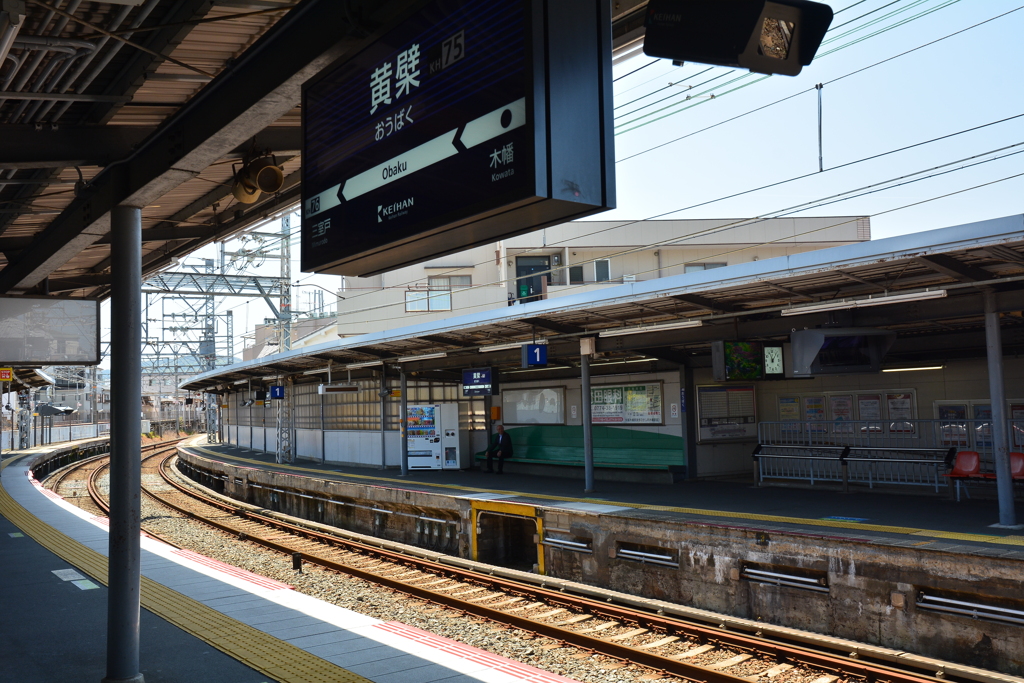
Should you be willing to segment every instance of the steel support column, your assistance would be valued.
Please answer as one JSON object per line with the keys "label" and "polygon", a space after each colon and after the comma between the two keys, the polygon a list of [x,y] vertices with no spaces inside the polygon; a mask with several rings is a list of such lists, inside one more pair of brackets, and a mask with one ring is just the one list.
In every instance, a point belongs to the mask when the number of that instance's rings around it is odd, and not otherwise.
{"label": "steel support column", "polygon": [[118,206],[111,213],[112,257],[111,339],[111,434],[108,590],[107,655],[105,683],[123,682],[140,683],[144,680],[139,667],[141,488],[141,442],[140,438],[141,392],[141,258],[141,208]]}
{"label": "steel support column", "polygon": [[400,375],[400,389],[401,393],[400,404],[400,419],[401,459],[401,476],[408,476],[409,472],[408,465],[407,417],[408,395],[407,378],[405,372],[401,370]]}
{"label": "steel support column", "polygon": [[680,370],[681,391],[680,396],[680,408],[684,434],[686,465],[686,478],[693,481],[698,477],[697,442],[698,429],[696,417],[696,403],[697,399],[693,368],[688,366],[682,366]]}
{"label": "steel support column", "polygon": [[590,493],[595,491],[594,476],[594,462],[592,432],[591,403],[590,362],[590,354],[582,353],[581,358],[581,391],[583,438],[585,473],[585,492]]}
{"label": "steel support column", "polygon": [[380,470],[386,469],[386,411],[387,381],[386,370],[383,366],[381,369],[379,394],[380,404],[380,433],[381,457]]}
{"label": "steel support column", "polygon": [[1007,431],[1000,322],[993,291],[986,289],[984,295],[985,324],[990,395],[993,448],[999,511],[999,526],[1016,526],[1013,491],[1008,452]]}

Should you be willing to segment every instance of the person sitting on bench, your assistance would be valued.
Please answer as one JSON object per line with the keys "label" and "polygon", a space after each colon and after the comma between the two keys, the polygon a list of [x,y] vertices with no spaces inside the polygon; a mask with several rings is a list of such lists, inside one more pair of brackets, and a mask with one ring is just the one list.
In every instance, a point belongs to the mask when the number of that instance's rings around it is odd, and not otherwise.
{"label": "person sitting on bench", "polygon": [[513,453],[511,438],[505,431],[502,425],[498,425],[496,437],[487,452],[486,472],[494,472],[492,461],[494,455],[498,454],[497,465],[497,473],[502,475],[504,461],[506,457],[511,457]]}

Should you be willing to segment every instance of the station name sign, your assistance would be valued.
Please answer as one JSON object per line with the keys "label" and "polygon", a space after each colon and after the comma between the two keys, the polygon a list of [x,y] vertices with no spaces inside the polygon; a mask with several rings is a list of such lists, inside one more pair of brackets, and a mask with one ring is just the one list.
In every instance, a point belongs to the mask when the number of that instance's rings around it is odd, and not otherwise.
{"label": "station name sign", "polygon": [[324,70],[303,87],[304,148],[303,152],[302,271],[353,275],[370,275],[613,208],[615,200],[611,120],[611,36],[607,4],[583,0],[433,0],[423,4],[359,52]]}

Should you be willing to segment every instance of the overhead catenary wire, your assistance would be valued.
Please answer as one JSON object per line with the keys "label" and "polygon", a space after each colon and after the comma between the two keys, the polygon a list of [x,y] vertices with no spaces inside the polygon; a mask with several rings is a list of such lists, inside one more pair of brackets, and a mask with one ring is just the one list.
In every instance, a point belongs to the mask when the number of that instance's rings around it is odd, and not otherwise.
{"label": "overhead catenary wire", "polygon": [[[576,240],[627,227],[645,220],[651,220],[705,206],[722,201],[780,186],[792,182],[819,175],[818,170],[790,178],[690,205],[659,215],[618,224],[563,240],[547,243],[547,248]],[[1024,117],[1024,113],[1008,117],[951,133],[851,161],[825,170],[827,172],[883,158],[887,156],[958,136]],[[392,287],[406,287],[416,284],[421,280],[417,279],[396,284]],[[453,270],[436,273],[435,277],[441,277],[458,272]],[[350,301],[372,294],[368,292],[348,297]],[[530,254],[540,248],[535,248],[516,253],[518,255]],[[496,286],[506,281],[482,284],[478,286]],[[473,265],[486,265],[491,259]],[[703,236],[710,233],[701,232],[693,236]],[[549,270],[539,274],[551,273],[558,269]],[[961,163],[962,159],[951,163]],[[600,258],[608,258],[608,254]],[[623,254],[611,254],[614,256]]]}
{"label": "overhead catenary wire", "polygon": [[[686,111],[709,101],[705,99],[700,99],[692,104],[686,105],[686,100],[671,104],[627,122],[619,124],[619,128],[636,124],[631,127],[617,131],[616,135],[624,134]],[[945,4],[914,16],[896,24],[881,29],[867,36],[862,37],[817,55],[818,60],[828,55],[874,37],[927,15],[945,8],[960,0],[949,0]],[[881,64],[913,51],[940,41],[1012,13],[1023,8],[1019,7],[1000,15],[948,35],[904,53],[871,65],[865,69]],[[728,90],[714,93],[716,99],[769,78],[769,76],[763,76]],[[755,77],[754,73],[746,73],[722,85],[726,85]],[[711,91],[706,91],[696,94],[699,96],[707,94]],[[845,76],[849,76],[864,70],[860,69]],[[841,79],[838,78],[828,82],[834,82]],[[660,116],[655,115],[668,111]],[[802,92],[808,92],[812,88]]]}
{"label": "overhead catenary wire", "polygon": [[[1008,11],[923,44],[824,82],[823,85],[829,85],[902,57],[997,20],[1024,9],[1024,4]],[[740,114],[644,150],[618,160],[618,164],[707,131],[785,102],[815,90],[811,87]]]}
{"label": "overhead catenary wire", "polygon": [[[1009,15],[1024,8],[1023,5],[1008,11],[923,44],[825,82],[824,85],[831,84],[907,55],[973,29]],[[747,116],[815,90],[814,87],[804,90],[706,127],[618,160],[617,164],[637,157],[647,153]],[[860,4],[866,0],[862,0],[836,13],[841,12]],[[789,182],[804,176],[800,176],[796,178],[780,182]],[[737,193],[729,197],[737,196],[744,193]],[[298,230],[292,232],[292,235],[298,234]],[[773,186],[769,185],[761,189]]]}
{"label": "overhead catenary wire", "polygon": [[[772,219],[791,215],[829,204],[844,200],[839,198],[847,194],[846,199],[886,190],[927,179],[977,165],[973,163],[957,169],[943,170],[948,167],[967,162],[988,154],[1024,146],[1024,141],[999,149],[962,159],[883,181],[835,195],[773,211],[753,219],[745,219],[721,226],[717,226],[683,236],[677,236],[648,245],[621,250],[610,255],[605,255],[600,258],[613,258],[647,250],[656,246],[675,245],[698,238],[720,233]],[[376,305],[350,311],[346,315],[384,309],[404,305],[404,301]],[[512,277],[462,288],[466,290],[503,284],[518,278]],[[986,183],[965,190],[975,189],[1021,176],[1022,173]],[[640,220],[651,220],[678,213],[687,209],[677,209]],[[449,309],[453,311],[464,311],[493,305],[489,303]],[[621,224],[608,229],[619,229],[642,221],[638,220]],[[773,240],[752,245],[748,248],[767,245],[780,240]],[[802,234],[808,234],[837,226],[832,225],[812,230]],[[926,200],[909,204],[899,208],[907,208],[931,201]],[[956,191],[934,198],[938,199],[958,194],[962,191]],[[871,214],[875,216],[890,213],[896,209]],[[998,157],[979,163],[986,163],[1004,158]],[[531,275],[541,275],[554,271],[543,271]],[[683,265],[679,262],[662,268]],[[923,176],[914,180],[909,180],[918,174]],[[588,263],[598,259],[592,259],[581,263]],[[846,224],[848,220],[836,225]],[[350,324],[359,324],[351,321]],[[891,184],[889,187],[882,187]]]}
{"label": "overhead catenary wire", "polygon": [[[891,60],[909,53],[940,41],[953,36],[981,25],[989,22],[1006,15],[1019,10],[1020,9],[1022,8],[1019,7],[1015,9],[993,18],[966,28],[939,39],[935,41],[932,41],[916,48],[914,48],[898,55],[896,55],[885,60],[881,60],[881,61],[863,68],[840,77],[828,82],[834,82],[841,79],[841,78],[845,78],[856,73],[858,73],[872,67],[886,62],[891,61]],[[756,191],[756,189],[754,190],[747,191],[743,193],[738,193],[736,194],[728,196],[730,197],[734,197],[739,195],[740,194],[744,194],[748,192]],[[709,202],[703,203],[701,205],[715,201],[719,201],[722,199],[717,199],[719,200],[710,200]],[[782,182],[793,182],[791,181],[795,179],[789,179],[785,181],[779,181]],[[633,157],[631,156],[621,160],[619,161],[624,161]],[[786,99],[791,99],[789,98],[794,97],[797,95],[793,95],[788,98],[783,98]],[[764,107],[763,107],[753,111],[758,111],[764,108]],[[857,162],[849,162],[852,163],[858,163],[862,160],[858,160]],[[715,125],[721,125],[726,122],[722,122],[718,124]],[[729,120],[735,120],[735,118],[740,118],[738,117],[734,117],[734,118]],[[672,144],[670,143],[674,141],[670,141],[669,143],[664,143],[667,144]],[[771,105],[765,105],[765,107],[770,106],[773,106]],[[785,100],[779,100],[779,102],[780,102]],[[311,277],[314,275],[311,275],[307,277]],[[813,175],[817,175],[816,173],[814,174],[810,174]],[[689,135],[687,136],[683,136],[685,137],[689,137]],[[646,152],[644,152],[639,153],[642,154]],[[637,155],[632,155],[634,156],[638,156],[639,154]],[[845,166],[849,164],[847,164],[842,165]],[[841,168],[842,166],[838,167],[836,168]],[[694,133],[690,135],[697,134],[695,133]],[[923,143],[917,143],[920,144],[925,144]],[[763,188],[757,188],[760,189],[765,189]],[[861,4],[859,3],[854,3],[857,4]],[[797,94],[801,94],[803,93],[799,93]],[[1014,118],[1016,117],[1012,117],[1010,118]],[[764,187],[768,187],[770,186],[766,186]],[[359,296],[361,295],[357,295],[355,296]],[[797,179],[800,178],[799,176]],[[808,91],[803,91],[806,92]],[[990,124],[985,124],[988,125]],[[683,138],[678,138],[681,139]],[[891,153],[893,152],[888,152]],[[397,285],[400,286],[402,285]]]}

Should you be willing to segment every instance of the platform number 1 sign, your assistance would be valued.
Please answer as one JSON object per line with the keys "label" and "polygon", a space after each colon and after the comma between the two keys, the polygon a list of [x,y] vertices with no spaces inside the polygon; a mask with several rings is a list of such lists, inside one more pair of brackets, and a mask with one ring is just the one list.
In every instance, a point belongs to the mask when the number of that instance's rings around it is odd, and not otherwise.
{"label": "platform number 1 sign", "polygon": [[526,344],[521,347],[522,351],[522,360],[521,367],[525,368],[534,367],[545,367],[547,364],[547,346],[536,344]]}

